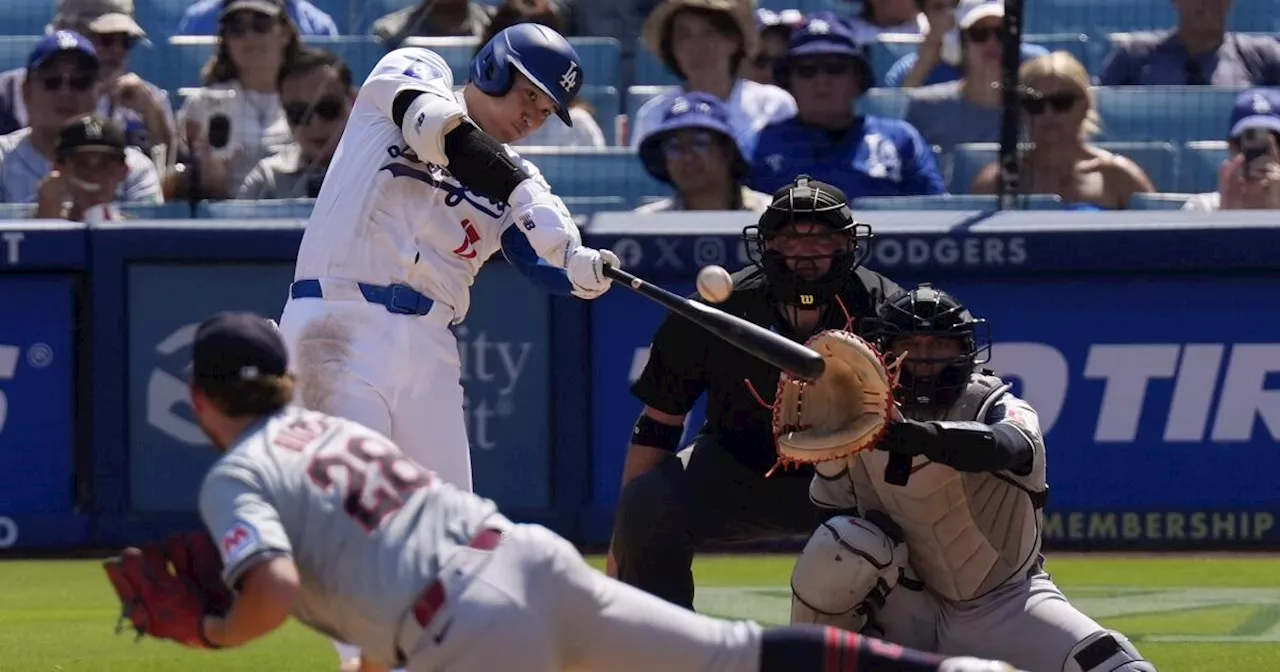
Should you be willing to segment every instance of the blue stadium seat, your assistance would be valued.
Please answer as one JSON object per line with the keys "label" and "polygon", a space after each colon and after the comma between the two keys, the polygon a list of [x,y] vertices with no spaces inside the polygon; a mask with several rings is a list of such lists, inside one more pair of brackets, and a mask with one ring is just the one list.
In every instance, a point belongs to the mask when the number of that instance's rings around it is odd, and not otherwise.
{"label": "blue stadium seat", "polygon": [[[158,49],[157,57],[132,59],[131,64],[137,73],[162,88],[172,91],[183,87],[198,86],[200,82],[200,71],[216,50],[216,37],[183,35],[168,37],[168,49]],[[377,62],[387,52],[382,44],[371,36],[345,36],[335,37],[310,36],[303,39],[306,45],[334,52],[347,63],[352,70],[357,85],[364,80]]]}
{"label": "blue stadium seat", "polygon": [[634,74],[632,84],[636,86],[675,85],[680,83],[679,78],[667,69],[659,59],[649,51],[641,41],[637,39],[634,49]]}
{"label": "blue stadium seat", "polygon": [[905,113],[907,102],[907,90],[898,88],[873,88],[858,99],[858,110],[862,115],[896,118],[902,118]]}
{"label": "blue stadium seat", "polygon": [[1100,69],[1102,60],[1106,54],[1107,48],[1105,42],[1094,40],[1087,34],[1075,32],[1062,32],[1045,34],[1027,34],[1023,36],[1023,44],[1032,44],[1044,47],[1050,51],[1065,51],[1071,54],[1084,65],[1090,74],[1096,76]]}
{"label": "blue stadium seat", "polygon": [[198,204],[196,210],[196,217],[202,219],[306,219],[310,217],[315,201],[314,199],[280,199],[278,200],[241,200],[203,201]]}
{"label": "blue stadium seat", "polygon": [[[1130,158],[1146,172],[1158,190],[1173,190],[1178,188],[1178,152],[1172,144],[1153,142],[1100,142],[1095,144],[1100,148]],[[952,159],[951,190],[957,193],[968,193],[974,178],[983,167],[997,160],[999,153],[999,143],[969,143],[959,145],[953,150]]]}
{"label": "blue stadium seat", "polygon": [[665,196],[670,194],[670,187],[653,179],[644,169],[636,154],[627,148],[608,148],[604,150],[564,148],[525,147],[520,150],[521,155],[539,168],[557,195],[575,198],[613,196],[621,197],[628,209],[636,207],[645,196]]}
{"label": "blue stadium seat", "polygon": [[625,113],[629,119],[634,120],[639,109],[650,100],[659,96],[668,91],[671,87],[667,85],[648,85],[646,86],[632,86],[628,88],[625,104]]}
{"label": "blue stadium seat", "polygon": [[614,144],[616,140],[616,116],[621,113],[621,104],[619,92],[615,87],[595,86],[584,86],[578,97],[593,108],[593,117],[603,132],[607,144]]}
{"label": "blue stadium seat", "polygon": [[1102,118],[1102,133],[1099,139],[1111,141],[1158,141],[1179,144],[1183,142],[1224,138],[1228,131],[1228,122],[1235,99],[1242,89],[1230,87],[1186,86],[1128,86],[1124,87],[1095,87],[1098,110]]}
{"label": "blue stadium seat", "polygon": [[[915,210],[994,211],[999,209],[999,198],[994,195],[974,195],[970,194],[958,195],[895,196],[855,198],[851,204],[853,211],[868,210]],[[1037,194],[1018,198],[1019,205],[1022,209],[1037,210],[1062,210],[1062,199],[1056,195]]]}
{"label": "blue stadium seat", "polygon": [[36,209],[36,204],[32,203],[0,203],[0,220],[22,220],[31,218]]}
{"label": "blue stadium seat", "polygon": [[174,33],[177,29],[188,7],[193,4],[194,0],[135,0],[135,17],[137,21],[148,33],[151,39],[158,42],[162,42],[164,37]]}
{"label": "blue stadium seat", "polygon": [[1218,184],[1218,172],[1230,154],[1227,142],[1222,140],[1189,142],[1185,144],[1182,149],[1180,178],[1178,186],[1179,191],[1190,193],[1216,192]]}
{"label": "blue stadium seat", "polygon": [[1129,208],[1135,210],[1180,210],[1193,194],[1183,193],[1156,193],[1152,194],[1134,194],[1129,201]]}
{"label": "blue stadium seat", "polygon": [[0,35],[42,35],[50,21],[56,13],[57,0],[17,0],[3,3],[3,20],[0,20]]}
{"label": "blue stadium seat", "polygon": [[135,219],[190,219],[192,215],[190,205],[186,202],[170,202],[159,204],[139,204],[125,203],[119,204],[120,209],[128,218]]}
{"label": "blue stadium seat", "polygon": [[[569,37],[570,43],[578,53],[585,71],[586,85],[597,86],[618,86],[620,79],[621,55],[619,41],[610,37]],[[450,66],[454,74],[455,84],[460,85],[470,80],[470,66],[479,44],[478,39],[467,37],[414,37],[406,40],[403,45],[428,48],[441,55]]]}
{"label": "blue stadium seat", "polygon": [[886,33],[881,35],[868,45],[868,58],[870,59],[875,82],[879,85],[883,84],[888,73],[894,64],[903,57],[916,52],[922,40],[920,36],[916,35]]}
{"label": "blue stadium seat", "polygon": [[12,69],[25,67],[32,49],[41,36],[38,35],[9,35],[0,37],[0,72]]}
{"label": "blue stadium seat", "polygon": [[1168,0],[1071,0],[1036,0],[1025,5],[1026,18],[1025,29],[1027,33],[1040,33],[1074,31],[1098,34],[1116,30],[1154,30],[1171,28],[1175,22],[1175,14]]}

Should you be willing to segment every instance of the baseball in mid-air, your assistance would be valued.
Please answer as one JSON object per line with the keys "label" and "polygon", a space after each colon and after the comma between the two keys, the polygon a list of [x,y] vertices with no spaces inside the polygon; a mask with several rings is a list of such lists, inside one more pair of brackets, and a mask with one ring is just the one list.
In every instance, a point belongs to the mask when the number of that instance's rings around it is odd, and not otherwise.
{"label": "baseball in mid-air", "polygon": [[719,265],[711,265],[702,268],[697,275],[696,284],[699,294],[706,300],[713,303],[719,303],[728,299],[733,289],[733,281],[728,271]]}

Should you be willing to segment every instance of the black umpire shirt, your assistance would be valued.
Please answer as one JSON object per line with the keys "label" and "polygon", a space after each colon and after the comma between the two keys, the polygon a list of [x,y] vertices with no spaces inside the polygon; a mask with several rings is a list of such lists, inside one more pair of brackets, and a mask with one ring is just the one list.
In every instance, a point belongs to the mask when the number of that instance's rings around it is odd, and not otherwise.
{"label": "black umpire shirt", "polygon": [[[706,422],[701,431],[715,437],[729,453],[753,471],[764,474],[778,458],[772,434],[772,411],[758,403],[744,382],[748,379],[766,403],[775,399],[780,370],[726,342],[684,318],[670,313],[655,334],[645,370],[631,388],[633,394],[649,407],[674,415],[686,415],[705,391],[708,395]],[[734,289],[729,299],[715,307],[794,339],[792,328],[768,293],[764,273],[753,266],[733,274]],[[875,272],[859,267],[855,272],[857,281],[840,295],[845,306],[856,319],[875,315],[885,300],[902,291],[898,285]],[[820,320],[818,330],[845,327],[846,318],[834,301]],[[702,301],[696,293],[691,298]]]}

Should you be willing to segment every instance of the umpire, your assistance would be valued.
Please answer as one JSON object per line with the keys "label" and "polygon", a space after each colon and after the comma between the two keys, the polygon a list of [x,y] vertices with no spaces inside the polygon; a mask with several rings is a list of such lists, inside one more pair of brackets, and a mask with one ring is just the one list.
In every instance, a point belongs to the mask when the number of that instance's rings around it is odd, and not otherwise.
{"label": "umpire", "polygon": [[[612,540],[609,573],[632,585],[692,610],[694,597],[692,566],[695,550],[710,542],[736,542],[811,533],[817,514],[807,495],[812,469],[780,470],[765,478],[776,458],[771,413],[753,394],[752,388],[766,401],[772,403],[780,371],[674,314],[665,320],[654,337],[647,365],[631,391],[646,405],[634,428],[625,463],[620,500]],[[827,328],[844,328],[851,317],[874,316],[885,299],[902,290],[880,274],[860,267],[870,252],[871,227],[855,222],[844,194],[834,186],[802,176],[777,191],[756,225],[745,228],[742,235],[753,265],[735,274],[733,294],[718,308],[801,342]],[[704,392],[708,395],[706,422],[690,447],[679,451],[684,419]]]}

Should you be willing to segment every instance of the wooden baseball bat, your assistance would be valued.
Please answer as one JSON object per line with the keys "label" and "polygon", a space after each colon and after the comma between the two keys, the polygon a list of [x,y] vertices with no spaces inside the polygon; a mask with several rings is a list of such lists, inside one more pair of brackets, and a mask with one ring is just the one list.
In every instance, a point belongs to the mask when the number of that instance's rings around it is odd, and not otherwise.
{"label": "wooden baseball bat", "polygon": [[816,351],[747,321],[710,306],[682,297],[606,263],[603,274],[612,279],[625,284],[638,293],[662,305],[672,312],[682,316],[728,342],[790,374],[812,382],[822,375],[826,362]]}

